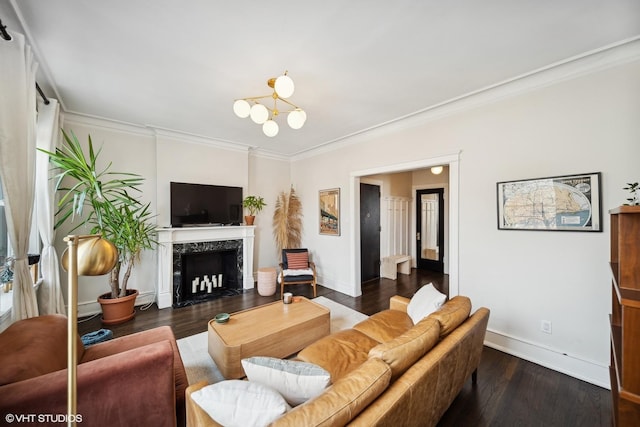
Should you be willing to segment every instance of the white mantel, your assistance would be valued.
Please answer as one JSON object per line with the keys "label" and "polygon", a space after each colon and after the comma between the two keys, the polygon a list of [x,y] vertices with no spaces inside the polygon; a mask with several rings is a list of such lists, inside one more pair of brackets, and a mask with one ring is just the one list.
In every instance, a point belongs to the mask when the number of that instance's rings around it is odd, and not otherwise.
{"label": "white mantel", "polygon": [[171,307],[173,303],[173,244],[202,242],[232,240],[242,239],[243,261],[243,289],[250,289],[254,287],[253,266],[253,255],[255,226],[213,226],[208,227],[161,228],[157,230],[159,243],[158,252],[158,282],[156,290],[158,308],[164,308]]}

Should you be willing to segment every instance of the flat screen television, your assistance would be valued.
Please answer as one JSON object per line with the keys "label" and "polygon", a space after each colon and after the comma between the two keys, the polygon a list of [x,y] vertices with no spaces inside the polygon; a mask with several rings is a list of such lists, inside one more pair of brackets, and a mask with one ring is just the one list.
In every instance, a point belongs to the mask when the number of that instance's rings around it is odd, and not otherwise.
{"label": "flat screen television", "polygon": [[171,217],[171,227],[177,227],[211,225],[239,225],[242,221],[242,202],[243,198],[242,187],[236,187],[212,185],[171,182],[170,187]]}

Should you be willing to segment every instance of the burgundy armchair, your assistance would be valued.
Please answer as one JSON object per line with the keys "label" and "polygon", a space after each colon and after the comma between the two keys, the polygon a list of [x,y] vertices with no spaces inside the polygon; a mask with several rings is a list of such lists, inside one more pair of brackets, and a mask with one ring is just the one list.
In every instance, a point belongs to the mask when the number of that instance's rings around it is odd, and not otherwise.
{"label": "burgundy armchair", "polygon": [[[78,336],[77,401],[77,414],[82,417],[82,425],[132,426],[137,425],[172,426],[185,424],[184,392],[188,384],[185,370],[171,328],[165,326],[121,337],[85,348]],[[17,321],[0,334],[0,414],[66,414],[67,374],[67,318],[60,315],[46,315]],[[48,423],[33,419],[35,425],[60,425],[55,419]]]}

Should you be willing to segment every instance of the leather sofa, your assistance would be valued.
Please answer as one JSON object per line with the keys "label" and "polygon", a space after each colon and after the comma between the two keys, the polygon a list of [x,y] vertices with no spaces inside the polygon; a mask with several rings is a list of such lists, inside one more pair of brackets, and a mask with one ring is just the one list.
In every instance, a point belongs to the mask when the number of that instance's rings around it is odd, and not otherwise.
{"label": "leather sofa", "polygon": [[[132,426],[137,425],[172,426],[185,424],[184,395],[188,383],[185,371],[171,327],[164,326],[96,344],[85,348],[78,336],[77,399],[77,413],[81,420],[78,425]],[[60,425],[60,418],[67,413],[67,317],[60,315],[44,315],[15,322],[0,334],[0,415],[13,414],[21,425]]]}
{"label": "leather sofa", "polygon": [[[270,426],[414,426],[418,427],[435,426],[470,377],[475,383],[490,311],[482,306],[471,315],[471,301],[467,297],[457,296],[447,302],[438,310],[414,325],[407,312],[409,299],[394,295],[390,301],[390,308],[374,315],[350,329],[332,334],[317,341],[298,353],[297,359],[319,365],[331,374],[332,384],[320,395],[294,408],[274,421]],[[187,426],[218,426],[216,422],[191,399],[191,394],[208,384],[201,382],[186,388]]]}

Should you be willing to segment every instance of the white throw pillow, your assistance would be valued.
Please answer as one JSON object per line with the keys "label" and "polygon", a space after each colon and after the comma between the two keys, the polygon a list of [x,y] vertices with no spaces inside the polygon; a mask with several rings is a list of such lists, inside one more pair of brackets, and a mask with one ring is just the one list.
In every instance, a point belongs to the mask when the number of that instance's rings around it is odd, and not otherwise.
{"label": "white throw pillow", "polygon": [[291,406],[298,405],[321,394],[331,381],[330,373],[319,366],[311,363],[258,356],[241,360],[242,365],[249,381],[263,384],[273,388],[278,391]]}
{"label": "white throw pillow", "polygon": [[446,300],[446,296],[437,290],[431,282],[430,284],[425,285],[418,290],[411,299],[407,308],[407,313],[411,318],[414,324],[414,325],[427,316],[441,307]]}
{"label": "white throw pillow", "polygon": [[213,419],[218,423],[227,427],[261,427],[266,426],[287,412],[290,408],[282,396],[275,390],[262,384],[239,380],[227,380],[204,387],[191,394],[192,399]]}

